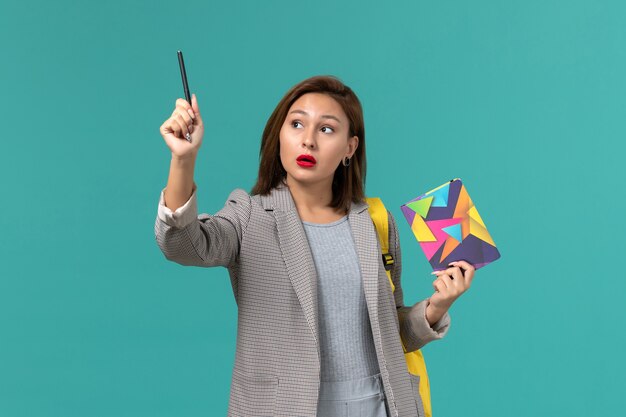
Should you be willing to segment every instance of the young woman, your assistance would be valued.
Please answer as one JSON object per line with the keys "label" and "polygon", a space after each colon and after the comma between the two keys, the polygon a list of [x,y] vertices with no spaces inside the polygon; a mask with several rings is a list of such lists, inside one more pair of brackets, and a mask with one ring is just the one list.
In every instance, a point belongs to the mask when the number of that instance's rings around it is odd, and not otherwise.
{"label": "young woman", "polygon": [[262,136],[258,179],[250,193],[238,188],[231,192],[222,209],[213,215],[198,214],[194,166],[203,138],[204,126],[196,95],[192,95],[192,105],[179,98],[171,117],[159,129],[172,154],[168,183],[161,193],[155,225],[156,241],[166,258],[183,265],[227,267],[238,308],[238,333],[228,412],[228,416],[417,416],[423,413],[418,391],[419,379],[408,373],[401,343],[411,352],[446,334],[450,321],[448,310],[453,302],[470,287],[475,269],[463,261],[438,274],[432,296],[411,306],[404,306],[401,284],[401,257],[396,224],[390,212],[390,245],[396,261],[391,274],[396,289],[393,294],[384,268],[376,231],[363,198],[366,168],[364,119],[360,102],[351,89],[333,76],[315,76],[296,84],[282,98],[268,120]]}

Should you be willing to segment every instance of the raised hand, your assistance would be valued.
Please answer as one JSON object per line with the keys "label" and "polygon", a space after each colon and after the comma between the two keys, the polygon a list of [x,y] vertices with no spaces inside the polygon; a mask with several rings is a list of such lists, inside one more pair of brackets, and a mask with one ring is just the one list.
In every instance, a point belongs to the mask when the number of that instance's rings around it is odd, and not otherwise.
{"label": "raised hand", "polygon": [[[176,104],[172,114],[160,127],[160,133],[174,156],[182,159],[190,157],[195,158],[202,142],[204,131],[204,127],[198,104],[196,95],[193,93],[191,106],[185,99],[180,98],[176,100]],[[190,142],[185,138],[189,134]]]}

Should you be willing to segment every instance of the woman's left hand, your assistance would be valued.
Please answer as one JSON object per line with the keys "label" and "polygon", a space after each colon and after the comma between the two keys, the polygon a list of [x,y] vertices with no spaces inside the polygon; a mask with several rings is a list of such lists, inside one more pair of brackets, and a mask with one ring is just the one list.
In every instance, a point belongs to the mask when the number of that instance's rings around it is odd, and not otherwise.
{"label": "woman's left hand", "polygon": [[439,320],[448,310],[454,301],[462,294],[469,289],[475,273],[475,269],[472,265],[465,261],[450,262],[451,267],[442,271],[436,271],[431,274],[437,275],[437,279],[433,283],[435,292],[430,298],[430,302],[426,309],[426,318],[431,326]]}

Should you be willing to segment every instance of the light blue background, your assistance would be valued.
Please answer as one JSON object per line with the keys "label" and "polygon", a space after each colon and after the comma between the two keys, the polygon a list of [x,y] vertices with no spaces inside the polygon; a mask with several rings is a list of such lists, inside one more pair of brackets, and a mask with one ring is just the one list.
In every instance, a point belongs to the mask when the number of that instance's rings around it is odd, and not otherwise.
{"label": "light blue background", "polygon": [[334,74],[354,89],[364,105],[368,154],[367,195],[381,197],[399,221],[403,250],[405,303],[414,303],[432,292],[428,265],[399,209],[401,204],[455,176],[463,179],[502,254],[501,260],[478,271],[472,287],[451,308],[452,324],[448,337],[425,347],[435,416],[616,416],[624,414],[625,358],[624,190],[623,179],[626,98],[626,3],[619,1],[498,1],[296,2],[6,1],[0,5],[2,160],[0,166],[2,213],[0,223],[0,417],[205,416],[226,414],[235,347],[237,311],[226,270],[183,267],[164,259],[152,234],[159,194],[168,179],[169,152],[157,130],[183,94],[175,50],[184,50],[191,91],[197,94],[207,128],[196,168],[200,212],[215,213],[235,187],[250,189],[256,179],[260,138],[265,122],[282,95],[295,83],[314,74]]}

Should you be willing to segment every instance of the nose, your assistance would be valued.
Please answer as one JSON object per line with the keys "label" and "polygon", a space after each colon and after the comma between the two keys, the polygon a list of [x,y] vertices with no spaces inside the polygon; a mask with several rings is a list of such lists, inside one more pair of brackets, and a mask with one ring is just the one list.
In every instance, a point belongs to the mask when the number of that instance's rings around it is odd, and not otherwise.
{"label": "nose", "polygon": [[309,132],[304,135],[302,144],[305,148],[310,149],[314,149],[316,145],[315,140],[312,133]]}
{"label": "nose", "polygon": [[308,149],[315,149],[315,142],[314,133],[309,131],[308,131],[303,135],[302,140],[302,146],[303,146]]}

